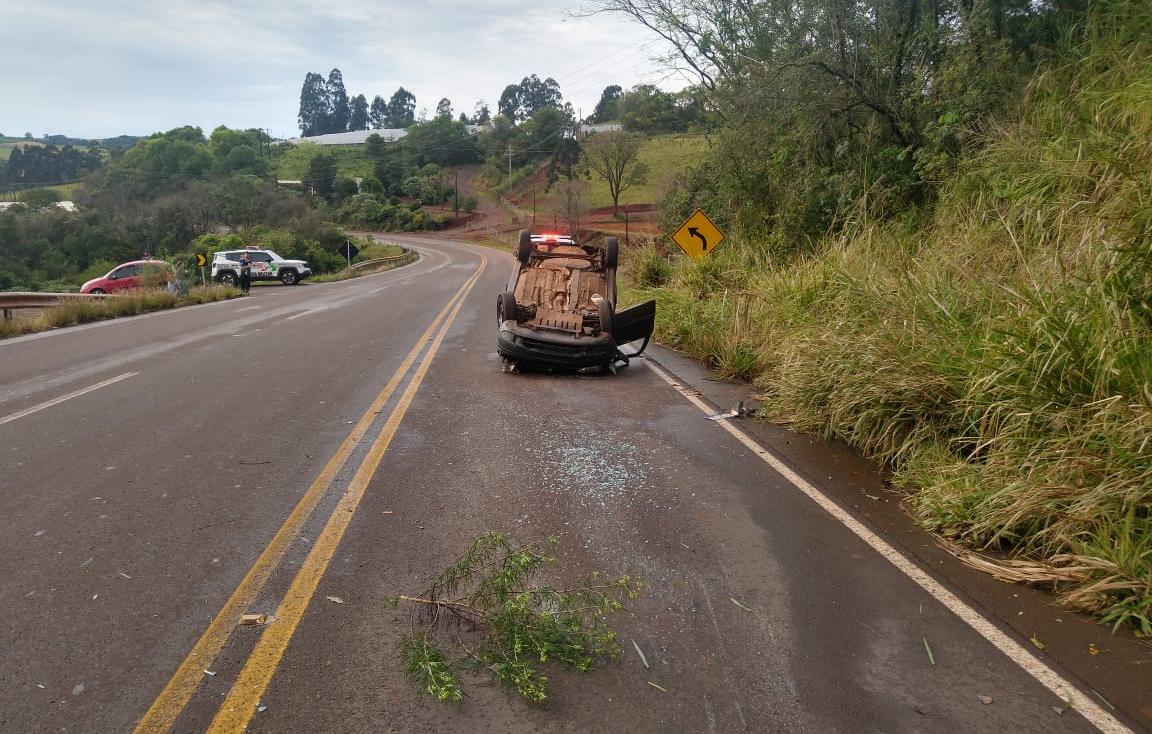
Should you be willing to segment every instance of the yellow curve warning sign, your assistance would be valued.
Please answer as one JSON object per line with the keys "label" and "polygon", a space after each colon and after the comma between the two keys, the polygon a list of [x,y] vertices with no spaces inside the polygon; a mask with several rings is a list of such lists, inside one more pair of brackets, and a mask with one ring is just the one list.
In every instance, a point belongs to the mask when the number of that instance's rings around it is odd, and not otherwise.
{"label": "yellow curve warning sign", "polygon": [[714,251],[726,238],[723,232],[705,215],[703,211],[698,208],[671,237],[687,255],[695,259],[700,259]]}

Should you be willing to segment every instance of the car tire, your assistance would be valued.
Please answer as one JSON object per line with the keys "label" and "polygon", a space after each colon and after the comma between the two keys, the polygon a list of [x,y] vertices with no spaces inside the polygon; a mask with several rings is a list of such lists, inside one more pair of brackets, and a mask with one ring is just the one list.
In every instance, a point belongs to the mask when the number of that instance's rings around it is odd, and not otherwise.
{"label": "car tire", "polygon": [[217,279],[221,284],[232,287],[236,286],[238,280],[236,274],[229,271],[227,271],[220,274]]}
{"label": "car tire", "polygon": [[511,320],[515,321],[517,317],[517,305],[514,294],[509,291],[499,294],[498,298],[497,309],[498,323],[502,324],[505,320]]}
{"label": "car tire", "polygon": [[527,264],[533,250],[533,244],[531,240],[531,236],[529,230],[520,230],[518,242],[517,257],[520,263]]}
{"label": "car tire", "polygon": [[607,299],[602,299],[596,302],[601,333],[614,334],[614,304]]}
{"label": "car tire", "polygon": [[107,293],[106,289],[98,288],[94,288],[89,291],[90,294],[103,295]]}
{"label": "car tire", "polygon": [[608,269],[614,269],[618,266],[619,250],[619,242],[617,237],[607,237],[605,241],[605,267]]}
{"label": "car tire", "polygon": [[299,277],[297,272],[293,270],[282,270],[280,273],[279,278],[282,283],[287,286],[295,285],[299,283]]}

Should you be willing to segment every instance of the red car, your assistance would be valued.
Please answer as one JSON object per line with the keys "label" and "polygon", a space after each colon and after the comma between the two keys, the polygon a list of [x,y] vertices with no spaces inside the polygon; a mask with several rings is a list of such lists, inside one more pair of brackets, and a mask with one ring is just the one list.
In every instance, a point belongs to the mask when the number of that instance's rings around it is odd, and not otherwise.
{"label": "red car", "polygon": [[80,290],[81,294],[98,294],[113,293],[142,288],[159,288],[176,281],[174,270],[169,263],[157,260],[140,260],[121,264],[102,277],[93,279],[84,283]]}

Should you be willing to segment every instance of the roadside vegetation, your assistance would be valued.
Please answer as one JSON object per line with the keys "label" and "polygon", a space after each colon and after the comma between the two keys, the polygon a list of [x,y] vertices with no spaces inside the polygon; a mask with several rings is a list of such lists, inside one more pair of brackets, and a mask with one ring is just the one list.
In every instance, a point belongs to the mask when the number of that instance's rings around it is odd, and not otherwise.
{"label": "roadside vegetation", "polygon": [[102,164],[71,192],[79,211],[65,211],[53,206],[62,194],[47,188],[26,189],[19,194],[23,204],[0,211],[0,290],[75,291],[88,278],[102,275],[117,264],[145,257],[157,257],[187,266],[195,253],[211,254],[211,247],[232,248],[253,245],[275,249],[281,256],[306,259],[317,274],[339,270],[346,265],[338,250],[350,238],[335,222],[328,200],[277,186],[272,174],[275,153],[260,130],[237,131],[219,127],[206,137],[199,128],[183,127],[147,138]]}
{"label": "roadside vegetation", "polygon": [[136,315],[179,307],[230,299],[242,295],[238,289],[221,286],[193,287],[183,294],[175,293],[164,290],[145,290],[97,299],[69,301],[29,316],[10,319],[0,319],[0,338],[5,338],[108,319]]}
{"label": "roadside vegetation", "polygon": [[[919,6],[875,0],[827,29],[828,48],[802,48],[763,25],[738,36],[732,47],[684,48],[708,73],[711,95],[728,120],[711,155],[664,203],[668,224],[698,205],[721,220],[732,238],[712,256],[696,264],[654,243],[630,253],[630,286],[659,298],[658,337],[708,361],[730,376],[754,381],[763,394],[766,415],[799,429],[848,442],[888,465],[919,522],[969,551],[957,554],[1004,579],[1051,584],[1065,603],[1152,636],[1152,202],[1152,7],[1138,0],[1030,4],[941,3],[944,25]],[[852,69],[840,64],[839,40],[858,48]],[[637,5],[609,0],[609,9],[630,13]],[[928,66],[897,66],[918,53]],[[900,88],[936,90],[927,98]],[[662,28],[659,17],[636,18]]]}
{"label": "roadside vegetation", "polygon": [[[371,242],[365,243],[353,261],[353,269],[347,267],[339,271],[319,276],[313,279],[314,282],[331,282],[380,273],[416,262],[419,258],[419,254],[414,250],[405,251],[403,246]],[[365,265],[371,261],[385,258],[397,258],[388,262]],[[362,267],[356,267],[359,263]]]}

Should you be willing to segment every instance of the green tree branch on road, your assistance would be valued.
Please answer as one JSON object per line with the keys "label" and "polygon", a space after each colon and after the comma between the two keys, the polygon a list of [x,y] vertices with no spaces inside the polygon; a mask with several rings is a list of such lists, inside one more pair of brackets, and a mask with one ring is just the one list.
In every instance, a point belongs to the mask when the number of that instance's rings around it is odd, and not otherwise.
{"label": "green tree branch on road", "polygon": [[[412,632],[402,640],[402,663],[405,674],[423,691],[441,701],[462,701],[464,694],[459,675],[470,670],[518,693],[531,702],[541,703],[548,697],[549,681],[540,668],[551,660],[577,672],[589,672],[600,659],[617,656],[621,649],[606,618],[622,610],[624,600],[637,597],[643,586],[642,580],[627,576],[612,578],[595,571],[571,585],[552,586],[538,582],[537,577],[557,560],[544,554],[558,542],[521,544],[501,533],[490,532],[475,539],[465,553],[435,578],[427,590],[416,596],[399,596],[396,600],[412,607]],[[450,658],[447,649],[458,654]]]}

